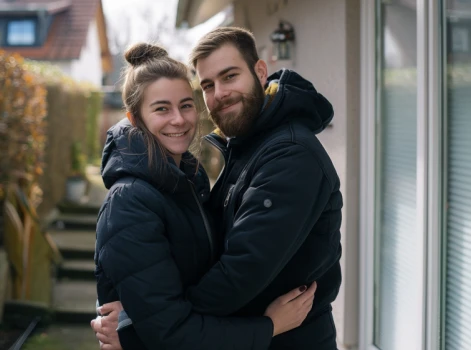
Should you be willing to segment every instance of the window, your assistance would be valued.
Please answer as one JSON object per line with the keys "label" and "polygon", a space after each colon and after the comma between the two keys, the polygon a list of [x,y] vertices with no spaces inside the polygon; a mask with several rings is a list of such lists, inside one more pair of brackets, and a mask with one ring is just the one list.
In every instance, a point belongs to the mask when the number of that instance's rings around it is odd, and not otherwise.
{"label": "window", "polygon": [[445,153],[447,161],[446,176],[446,194],[444,240],[446,246],[443,264],[444,268],[444,295],[443,340],[442,349],[451,350],[471,349],[471,341],[469,329],[471,322],[471,278],[471,136],[471,62],[470,39],[469,35],[471,28],[471,3],[460,2],[445,0],[446,6],[445,26],[447,30],[447,45],[442,46],[448,49],[444,52],[445,74],[444,96],[446,103],[444,112],[446,149]]}
{"label": "window", "polygon": [[417,18],[416,1],[377,1],[378,49],[377,101],[376,182],[374,303],[374,326],[373,343],[379,350],[422,349],[422,318],[423,298],[421,293],[423,286],[423,259],[419,252],[423,242],[423,233],[418,231],[417,210],[417,114],[418,99],[417,62]]}
{"label": "window", "polygon": [[7,29],[6,44],[10,46],[25,46],[34,45],[36,42],[36,21],[33,19],[23,19],[21,20],[12,20],[7,23]]}
{"label": "window", "polygon": [[[363,127],[367,140],[363,145],[366,179],[362,191],[365,201],[362,211],[365,253],[363,260],[363,326],[360,348],[382,350],[458,350],[471,349],[470,327],[471,323],[471,100],[471,0],[375,0],[375,8],[371,9],[371,1],[363,0],[363,9],[366,16],[364,56],[367,62],[377,62],[365,66],[365,111],[367,116]],[[370,144],[377,146],[373,154]],[[369,185],[374,177],[375,186]]]}

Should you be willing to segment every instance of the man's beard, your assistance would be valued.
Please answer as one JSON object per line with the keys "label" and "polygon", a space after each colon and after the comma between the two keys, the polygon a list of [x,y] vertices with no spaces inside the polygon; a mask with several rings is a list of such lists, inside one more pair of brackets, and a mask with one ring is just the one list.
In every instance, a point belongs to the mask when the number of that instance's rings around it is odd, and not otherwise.
{"label": "man's beard", "polygon": [[[236,97],[233,97],[218,104],[210,113],[210,117],[220,130],[228,137],[233,137],[242,136],[248,134],[262,108],[265,96],[263,89],[257,78],[254,82],[252,90],[249,94],[242,94]],[[235,111],[226,113],[222,115],[219,114],[221,110],[238,102],[242,102],[242,110],[239,112]]]}

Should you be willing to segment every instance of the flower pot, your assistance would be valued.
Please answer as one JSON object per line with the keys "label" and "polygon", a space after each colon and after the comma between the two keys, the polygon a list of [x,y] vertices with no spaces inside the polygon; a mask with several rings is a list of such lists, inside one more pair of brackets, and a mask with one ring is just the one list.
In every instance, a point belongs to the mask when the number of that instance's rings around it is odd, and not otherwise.
{"label": "flower pot", "polygon": [[87,182],[84,178],[80,177],[72,177],[67,179],[66,185],[66,189],[65,200],[72,203],[78,203],[82,202],[85,196],[87,186]]}

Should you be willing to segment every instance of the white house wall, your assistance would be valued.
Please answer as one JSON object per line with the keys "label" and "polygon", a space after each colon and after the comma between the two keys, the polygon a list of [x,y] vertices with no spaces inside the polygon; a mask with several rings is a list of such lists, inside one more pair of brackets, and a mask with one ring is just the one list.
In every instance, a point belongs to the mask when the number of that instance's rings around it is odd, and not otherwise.
{"label": "white house wall", "polygon": [[[234,25],[249,28],[255,35],[260,56],[267,61],[270,73],[282,67],[293,69],[312,81],[317,90],[327,97],[333,103],[335,114],[332,125],[318,136],[331,157],[340,177],[344,203],[342,233],[342,242],[344,249],[342,260],[343,282],[339,296],[334,306],[334,313],[340,342],[347,346],[355,347],[358,341],[358,260],[359,152],[360,58],[360,0],[355,0],[239,0],[234,2]],[[294,27],[296,39],[293,59],[288,61],[273,61],[270,34],[277,28],[280,19],[290,22]]]}
{"label": "white house wall", "polygon": [[79,59],[68,61],[55,62],[55,64],[59,66],[64,73],[79,81],[85,81],[90,82],[98,86],[102,86],[102,78],[103,74],[102,70],[101,51],[98,32],[96,22],[92,21],[89,27],[85,45],[82,49]]}
{"label": "white house wall", "polygon": [[68,76],[72,76],[72,61],[54,61],[50,63],[52,63],[60,68],[63,73]]}

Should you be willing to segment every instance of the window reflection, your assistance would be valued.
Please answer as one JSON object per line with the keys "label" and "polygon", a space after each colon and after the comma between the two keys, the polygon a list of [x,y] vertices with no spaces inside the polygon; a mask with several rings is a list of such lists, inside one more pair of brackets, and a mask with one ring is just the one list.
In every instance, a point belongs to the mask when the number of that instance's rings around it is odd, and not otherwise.
{"label": "window reflection", "polygon": [[446,34],[445,71],[446,75],[445,98],[446,102],[445,117],[447,148],[447,179],[446,244],[445,307],[443,349],[454,350],[471,349],[471,339],[469,335],[469,326],[471,322],[471,289],[470,285],[471,267],[471,183],[470,179],[471,169],[471,1],[447,0],[446,5]]}
{"label": "window reflection", "polygon": [[422,262],[416,249],[421,245],[422,237],[417,231],[416,211],[417,113],[417,21],[416,0],[396,0],[394,1],[378,1],[380,10],[379,17],[379,61],[381,70],[379,76],[380,92],[378,96],[379,132],[377,160],[379,166],[377,176],[376,230],[375,299],[375,320],[374,343],[380,350],[415,349],[421,348],[422,320],[422,297],[420,293],[422,285]]}
{"label": "window reflection", "polygon": [[17,20],[8,22],[7,29],[7,45],[31,45],[35,44],[36,24],[34,20]]}

